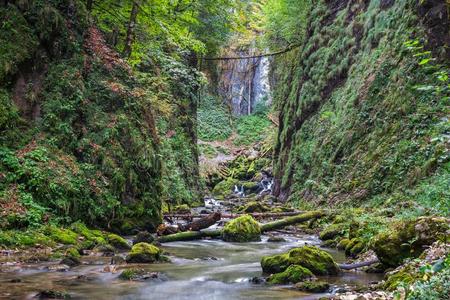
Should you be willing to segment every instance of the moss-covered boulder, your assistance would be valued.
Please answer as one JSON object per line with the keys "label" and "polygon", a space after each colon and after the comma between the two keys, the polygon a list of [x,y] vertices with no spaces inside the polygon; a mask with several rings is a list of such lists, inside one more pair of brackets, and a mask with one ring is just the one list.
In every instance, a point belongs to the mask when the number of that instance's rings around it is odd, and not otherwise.
{"label": "moss-covered boulder", "polygon": [[413,257],[418,257],[423,251],[425,246],[427,246],[438,240],[449,240],[448,232],[449,226],[447,219],[435,217],[422,217],[415,220],[409,220],[400,222],[395,224],[387,231],[379,234],[372,239],[370,246],[375,252],[380,261],[387,266],[395,267],[401,264],[406,258]]}
{"label": "moss-covered boulder", "polygon": [[121,271],[123,272],[119,275],[119,279],[123,280],[136,281],[140,281],[152,279],[156,279],[159,277],[159,273],[155,272],[150,272],[140,268],[131,268]]}
{"label": "moss-covered boulder", "polygon": [[133,245],[143,242],[150,244],[154,242],[154,238],[152,234],[147,231],[140,231],[133,240]]}
{"label": "moss-covered boulder", "polygon": [[45,229],[45,233],[50,236],[50,238],[56,242],[64,244],[77,244],[78,240],[78,234],[69,229],[60,228],[53,226],[49,226]]}
{"label": "moss-covered boulder", "polygon": [[345,228],[343,224],[334,224],[327,226],[325,229],[321,231],[319,236],[321,240],[325,240],[323,241],[335,239],[336,237],[341,236],[345,233]]}
{"label": "moss-covered boulder", "polygon": [[241,242],[260,241],[261,237],[261,232],[260,225],[254,218],[249,215],[245,215],[229,221],[223,229],[222,235],[223,241],[234,242]]}
{"label": "moss-covered boulder", "polygon": [[212,192],[215,198],[222,199],[228,196],[233,192],[234,188],[234,186],[238,184],[240,182],[236,179],[230,178],[227,179],[222,181],[215,185]]}
{"label": "moss-covered boulder", "polygon": [[114,234],[108,234],[107,238],[109,243],[116,248],[122,250],[127,250],[131,249],[131,248],[127,241],[123,238],[118,235]]}
{"label": "moss-covered boulder", "polygon": [[270,210],[270,208],[260,202],[254,201],[252,201],[248,203],[241,209],[242,212],[247,213],[259,213],[266,212]]}
{"label": "moss-covered boulder", "polygon": [[288,253],[271,256],[263,257],[261,263],[262,268],[265,273],[277,273],[282,272],[287,269],[291,265],[300,265],[310,270],[314,275],[334,275],[339,272],[339,268],[329,253],[314,246],[303,246],[303,247],[291,249]]}
{"label": "moss-covered boulder", "polygon": [[341,250],[345,250],[347,246],[350,242],[350,240],[345,238],[341,240],[337,243],[337,249]]}
{"label": "moss-covered boulder", "polygon": [[88,241],[92,242],[95,245],[103,244],[107,244],[106,240],[105,239],[105,235],[100,230],[90,229],[84,224],[80,222],[74,222],[70,227],[71,230],[76,233],[82,236]]}
{"label": "moss-covered boulder", "polygon": [[327,292],[330,288],[330,284],[326,282],[316,280],[318,281],[305,281],[297,283],[295,286],[296,289],[304,292],[313,293],[322,293]]}
{"label": "moss-covered boulder", "polygon": [[267,282],[273,284],[281,284],[296,283],[309,278],[313,277],[313,275],[311,271],[306,268],[303,267],[298,265],[292,265],[282,272],[274,274],[268,278]]}
{"label": "moss-covered boulder", "polygon": [[81,264],[81,259],[80,261],[81,256],[78,249],[74,247],[70,247],[65,251],[65,255],[63,259],[60,262],[60,264],[66,265],[72,267],[76,266]]}
{"label": "moss-covered boulder", "polygon": [[361,239],[357,238],[354,238],[348,242],[345,248],[345,253],[346,255],[351,257],[355,257],[365,249],[366,244]]}
{"label": "moss-covered boulder", "polygon": [[153,245],[145,243],[139,243],[135,245],[134,245],[129,253],[126,258],[127,263],[152,263],[161,260],[162,256],[161,255],[162,251],[157,247]]}

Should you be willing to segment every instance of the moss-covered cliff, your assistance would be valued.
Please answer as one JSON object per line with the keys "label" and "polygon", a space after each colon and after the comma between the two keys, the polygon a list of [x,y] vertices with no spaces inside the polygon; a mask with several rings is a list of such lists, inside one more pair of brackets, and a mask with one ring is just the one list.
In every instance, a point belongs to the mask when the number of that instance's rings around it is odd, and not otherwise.
{"label": "moss-covered cliff", "polygon": [[283,199],[288,199],[302,205],[336,205],[344,203],[358,204],[371,200],[393,204],[412,199],[439,213],[448,213],[448,153],[448,78],[439,78],[438,71],[448,75],[449,55],[449,23],[445,1],[390,1],[380,0],[362,1],[335,0],[319,2],[311,7],[305,36],[299,49],[276,59],[276,85],[275,98],[280,114],[280,128],[275,153],[276,194]]}
{"label": "moss-covered cliff", "polygon": [[197,199],[199,195],[195,121],[196,107],[195,91],[200,78],[181,60],[162,52],[157,61],[151,58],[142,63],[138,70],[134,70],[110,47],[86,10],[83,1],[37,1],[10,2],[0,8],[1,23],[0,46],[0,228],[18,228],[45,223],[49,221],[66,223],[78,220],[123,232],[129,232],[134,229],[152,229],[160,222],[162,201],[190,202]]}

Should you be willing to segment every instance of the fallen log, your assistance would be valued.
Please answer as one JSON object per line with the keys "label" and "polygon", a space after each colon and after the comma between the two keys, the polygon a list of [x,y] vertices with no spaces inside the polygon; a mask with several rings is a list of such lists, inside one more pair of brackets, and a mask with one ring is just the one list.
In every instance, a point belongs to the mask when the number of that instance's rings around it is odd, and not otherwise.
{"label": "fallen log", "polygon": [[286,226],[292,225],[310,220],[319,218],[325,215],[325,212],[321,211],[311,211],[313,212],[308,212],[298,215],[275,221],[264,224],[261,225],[261,231],[263,232],[270,231],[282,228]]}
{"label": "fallen log", "polygon": [[372,265],[379,262],[378,258],[376,258],[368,261],[351,264],[338,264],[339,268],[343,270],[350,270],[359,268]]}
{"label": "fallen log", "polygon": [[208,215],[190,223],[183,225],[179,225],[179,229],[182,231],[199,231],[203,229],[207,228],[213,225],[218,221],[221,219],[221,213],[217,212]]}
{"label": "fallen log", "polygon": [[161,243],[165,243],[179,241],[187,241],[192,240],[201,239],[205,237],[215,238],[221,236],[222,232],[221,230],[216,230],[212,231],[189,231],[181,232],[169,235],[163,236],[157,238],[157,241]]}
{"label": "fallen log", "polygon": [[[285,226],[291,225],[304,222],[312,219],[316,219],[321,217],[326,214],[322,211],[312,211],[280,220],[264,224],[261,224],[261,232],[264,232],[279,229]],[[211,230],[207,231],[187,231],[158,237],[157,241],[161,243],[165,243],[179,241],[184,241],[200,239],[205,237],[216,238],[221,237],[222,233],[222,230]]]}
{"label": "fallen log", "polygon": [[[255,218],[277,218],[281,217],[294,216],[298,215],[302,213],[301,211],[295,211],[293,212],[271,213],[247,213],[225,214],[221,214],[222,219],[223,218],[228,218],[230,219],[239,217],[243,215],[250,215]],[[190,218],[203,218],[207,216],[209,216],[209,214],[172,214],[168,213],[170,214],[164,214],[165,219],[166,218],[183,218],[181,219]]]}

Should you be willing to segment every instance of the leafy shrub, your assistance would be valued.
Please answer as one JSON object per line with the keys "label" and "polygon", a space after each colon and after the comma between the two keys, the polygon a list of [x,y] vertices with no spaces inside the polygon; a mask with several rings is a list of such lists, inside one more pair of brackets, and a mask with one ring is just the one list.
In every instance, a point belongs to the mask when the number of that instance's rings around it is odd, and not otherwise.
{"label": "leafy shrub", "polygon": [[201,102],[198,111],[198,133],[199,139],[206,141],[223,140],[227,139],[232,133],[232,129],[230,115],[224,105],[219,102],[219,100],[209,96],[205,96]]}

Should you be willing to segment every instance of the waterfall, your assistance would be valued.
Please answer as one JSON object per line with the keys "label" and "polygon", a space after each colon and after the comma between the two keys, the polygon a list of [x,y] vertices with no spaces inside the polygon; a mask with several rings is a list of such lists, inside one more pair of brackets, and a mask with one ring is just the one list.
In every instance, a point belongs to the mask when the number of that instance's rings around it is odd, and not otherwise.
{"label": "waterfall", "polygon": [[[269,106],[272,101],[270,92],[271,92],[269,80],[270,64],[270,59],[266,57],[261,57],[257,58],[243,59],[222,61],[218,64],[219,78],[219,93],[227,102],[231,107],[234,115],[248,115],[253,113],[258,103],[264,103]],[[233,56],[243,56],[254,55],[257,50],[253,48],[247,51],[233,51]]]}

